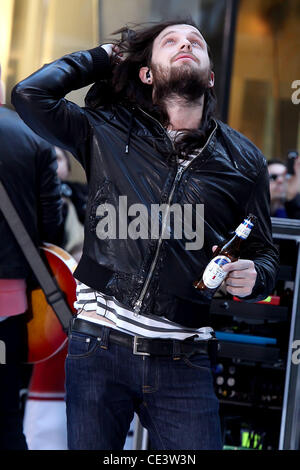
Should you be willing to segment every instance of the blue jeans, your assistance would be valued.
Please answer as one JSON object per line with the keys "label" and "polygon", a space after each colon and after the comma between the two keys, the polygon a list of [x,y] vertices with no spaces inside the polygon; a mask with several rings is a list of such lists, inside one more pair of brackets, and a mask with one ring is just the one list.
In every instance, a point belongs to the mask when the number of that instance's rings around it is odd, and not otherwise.
{"label": "blue jeans", "polygon": [[136,411],[142,425],[148,430],[152,450],[194,450],[211,449],[218,450],[222,448],[218,409],[219,405],[214,390],[209,357],[204,354],[196,354],[192,356],[179,358],[156,356],[135,356],[130,348],[113,343],[109,341],[110,328],[102,327],[101,339],[74,331],[69,338],[69,349],[66,361],[66,391],[68,438],[69,449],[86,450],[119,450],[123,448],[131,421]]}

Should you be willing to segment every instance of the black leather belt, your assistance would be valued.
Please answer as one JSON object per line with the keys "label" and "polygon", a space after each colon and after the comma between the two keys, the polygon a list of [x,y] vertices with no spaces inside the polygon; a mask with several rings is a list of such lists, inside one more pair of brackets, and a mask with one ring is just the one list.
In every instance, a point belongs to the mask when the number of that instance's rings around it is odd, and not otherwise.
{"label": "black leather belt", "polygon": [[[209,354],[210,347],[210,343],[217,340],[212,340],[194,341],[190,339],[188,340],[156,339],[151,339],[139,336],[134,336],[117,331],[111,328],[110,327],[109,340],[115,343],[128,347],[132,349],[133,354],[138,355],[147,355],[170,356],[174,355],[174,342],[176,342],[176,355],[185,355],[190,356],[196,353],[205,354]],[[80,319],[76,318],[72,320],[71,332],[75,331],[96,337],[101,337],[102,327],[104,326]]]}

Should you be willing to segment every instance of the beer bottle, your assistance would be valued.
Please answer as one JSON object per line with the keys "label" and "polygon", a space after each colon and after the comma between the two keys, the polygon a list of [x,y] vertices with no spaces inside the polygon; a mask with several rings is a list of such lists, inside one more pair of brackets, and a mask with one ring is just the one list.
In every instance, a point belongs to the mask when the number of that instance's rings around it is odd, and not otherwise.
{"label": "beer bottle", "polygon": [[227,274],[222,268],[225,264],[236,261],[239,257],[241,245],[243,241],[247,239],[250,234],[256,219],[255,215],[249,214],[240,225],[236,229],[233,237],[226,241],[224,245],[215,250],[213,259],[208,264],[203,273],[202,279],[193,283],[193,286],[204,294],[205,296],[212,297],[215,292],[221,284],[224,279],[226,278]]}

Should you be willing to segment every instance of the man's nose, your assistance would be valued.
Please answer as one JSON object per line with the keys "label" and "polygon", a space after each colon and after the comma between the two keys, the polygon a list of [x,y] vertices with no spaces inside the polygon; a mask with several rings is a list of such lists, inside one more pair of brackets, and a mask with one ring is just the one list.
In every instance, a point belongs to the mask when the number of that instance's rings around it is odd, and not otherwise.
{"label": "man's nose", "polygon": [[183,39],[180,48],[182,50],[189,50],[189,52],[192,48],[190,41],[186,39]]}

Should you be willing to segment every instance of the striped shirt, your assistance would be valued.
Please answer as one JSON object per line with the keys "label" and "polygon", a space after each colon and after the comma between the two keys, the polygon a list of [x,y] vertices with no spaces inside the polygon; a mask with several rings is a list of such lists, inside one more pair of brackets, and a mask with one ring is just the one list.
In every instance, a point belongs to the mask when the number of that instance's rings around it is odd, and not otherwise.
{"label": "striped shirt", "polygon": [[[116,300],[115,298],[96,291],[82,283],[79,282],[77,286],[77,299],[74,305],[78,312],[77,318],[79,318],[116,329],[129,334],[153,338],[169,338],[183,340],[189,337],[194,336],[204,340],[211,339],[213,330],[209,327],[203,327],[198,329],[188,328],[171,321],[164,317],[153,315],[136,314],[133,310],[129,309]],[[93,317],[88,316],[88,312],[97,312]],[[113,324],[108,324],[105,320],[110,320]]]}
{"label": "striped shirt", "polygon": [[[198,329],[185,327],[169,320],[162,316],[152,315],[137,314],[132,310],[123,305],[114,298],[103,293],[96,291],[82,283],[78,281],[76,292],[77,299],[74,306],[78,311],[77,318],[113,328],[125,333],[150,338],[163,338],[183,340],[194,336],[196,340],[207,340],[213,337],[214,333],[212,327],[202,327]],[[186,167],[192,161],[196,154],[192,154],[185,160],[179,160],[179,165]],[[171,138],[175,137],[177,131],[168,131]],[[199,304],[199,316],[201,307]],[[94,312],[92,315],[88,312]],[[112,322],[108,324],[107,320]]]}

